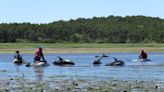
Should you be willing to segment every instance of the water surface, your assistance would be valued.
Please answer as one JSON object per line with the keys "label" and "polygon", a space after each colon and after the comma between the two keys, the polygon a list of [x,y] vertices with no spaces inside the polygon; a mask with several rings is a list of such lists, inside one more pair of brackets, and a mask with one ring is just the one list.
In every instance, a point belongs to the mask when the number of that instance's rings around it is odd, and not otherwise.
{"label": "water surface", "polygon": [[[93,66],[92,63],[96,58],[94,56],[98,55],[102,55],[102,53],[95,53],[71,54],[45,54],[46,61],[47,60],[50,64],[50,66],[46,67],[25,67],[25,65],[22,65],[18,66],[13,64],[12,62],[13,58],[13,54],[0,54],[0,79],[9,78],[24,77],[29,79],[40,80],[47,80],[53,77],[54,78],[58,79],[69,78],[79,78],[77,77],[86,78],[98,78],[102,79],[106,78],[110,78],[122,80],[155,80],[164,81],[164,53],[159,53],[155,52],[157,53],[148,53],[148,58],[152,61],[146,62],[139,62],[129,61],[138,58],[138,53],[104,53],[109,56],[111,56],[106,58],[102,59],[102,65],[98,66]],[[54,60],[58,60],[57,56],[60,56],[64,58],[69,59],[75,62],[75,66],[61,67],[63,66],[56,66],[51,64]],[[104,66],[105,64],[113,61],[113,57],[115,57],[121,60],[125,61],[125,66],[121,67]],[[31,62],[32,64],[33,60],[34,54],[22,54],[25,61]]]}

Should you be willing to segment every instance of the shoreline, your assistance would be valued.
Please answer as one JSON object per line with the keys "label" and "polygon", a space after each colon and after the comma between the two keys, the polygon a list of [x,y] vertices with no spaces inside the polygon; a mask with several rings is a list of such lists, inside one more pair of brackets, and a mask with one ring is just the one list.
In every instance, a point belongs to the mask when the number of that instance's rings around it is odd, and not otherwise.
{"label": "shoreline", "polygon": [[43,49],[44,53],[102,53],[119,52],[139,52],[143,49],[147,52],[164,52],[164,44],[162,43],[145,43],[139,44],[141,43],[131,44],[114,44],[106,43],[102,44],[88,43],[0,43],[0,53],[15,53],[16,50],[18,50],[22,53],[34,53],[38,46],[43,46]]}
{"label": "shoreline", "polygon": [[[46,54],[51,53],[103,53],[118,52],[139,52],[143,49],[147,52],[164,52],[164,47],[159,47],[161,48],[157,47],[124,47],[122,48],[115,47],[111,48],[43,48],[44,53],[48,53]],[[22,53],[30,53],[28,54],[34,53],[37,48],[0,48],[0,53],[2,54],[15,53],[16,50],[18,50]]]}

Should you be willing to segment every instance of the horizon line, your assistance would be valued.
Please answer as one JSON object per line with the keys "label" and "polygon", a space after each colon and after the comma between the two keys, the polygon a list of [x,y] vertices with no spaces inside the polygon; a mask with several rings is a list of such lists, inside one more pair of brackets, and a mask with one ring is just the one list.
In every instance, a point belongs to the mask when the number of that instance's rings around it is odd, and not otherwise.
{"label": "horizon line", "polygon": [[29,24],[27,23],[32,24],[49,24],[50,23],[62,21],[67,22],[73,20],[83,19],[87,19],[100,18],[104,17],[105,18],[113,16],[114,17],[124,17],[122,18],[129,17],[138,16],[149,17],[154,18],[158,18],[163,20],[164,18],[158,16],[154,16],[140,15],[127,15],[123,16],[119,15],[110,15],[106,16],[99,16],[85,17],[72,18],[66,19],[60,19],[49,22],[39,22],[41,23],[37,22],[39,23],[35,22],[26,21],[18,22],[0,22],[0,24],[15,24],[13,23],[17,24],[15,23],[22,24],[24,23]]}

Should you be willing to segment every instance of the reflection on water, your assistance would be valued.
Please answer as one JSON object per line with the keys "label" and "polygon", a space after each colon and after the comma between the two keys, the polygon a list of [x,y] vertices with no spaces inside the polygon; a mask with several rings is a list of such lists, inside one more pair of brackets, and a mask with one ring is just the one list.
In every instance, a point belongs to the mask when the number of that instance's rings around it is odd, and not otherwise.
{"label": "reflection on water", "polygon": [[[102,64],[99,66],[93,66],[92,63],[94,59],[95,61],[95,56],[100,55],[102,55],[102,53],[92,53],[78,54],[74,54],[70,53],[72,54],[45,54],[46,59],[51,65],[45,68],[43,67],[25,67],[25,65],[16,66],[12,63],[13,55],[14,54],[0,54],[0,79],[7,78],[7,77],[11,78],[16,77],[20,77],[24,76],[26,78],[32,79],[40,81],[53,77],[70,77],[80,77],[80,76],[89,78],[90,77],[106,78],[125,79],[131,79],[135,80],[137,79],[150,80],[155,79],[164,81],[164,53],[148,53],[148,58],[152,61],[146,62],[134,62],[129,60],[137,59],[138,57],[138,53],[104,53],[110,57],[108,57],[101,60]],[[75,62],[75,66],[70,67],[66,67],[56,66],[51,64],[54,60],[58,60],[57,56],[60,56],[64,58],[69,59]],[[103,66],[106,64],[113,61],[113,57],[115,57],[121,60],[125,61],[125,66],[121,67],[117,67]],[[33,62],[33,54],[23,54],[23,58],[28,62],[34,63]]]}
{"label": "reflection on water", "polygon": [[42,81],[44,70],[44,68],[40,66],[34,66],[33,69],[34,67],[35,76],[37,81]]}
{"label": "reflection on water", "polygon": [[20,71],[19,67],[20,68],[19,66],[21,65],[15,65],[16,69],[16,72],[19,73]]}

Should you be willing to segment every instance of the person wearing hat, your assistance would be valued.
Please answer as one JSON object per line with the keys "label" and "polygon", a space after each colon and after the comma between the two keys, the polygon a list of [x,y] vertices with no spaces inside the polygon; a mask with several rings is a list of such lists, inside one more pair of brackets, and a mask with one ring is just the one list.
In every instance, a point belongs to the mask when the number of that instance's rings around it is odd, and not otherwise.
{"label": "person wearing hat", "polygon": [[42,52],[42,47],[40,47],[36,50],[34,60],[34,63],[39,62],[41,62],[41,57],[43,60],[42,62],[47,62],[44,57],[43,50]]}

